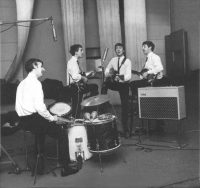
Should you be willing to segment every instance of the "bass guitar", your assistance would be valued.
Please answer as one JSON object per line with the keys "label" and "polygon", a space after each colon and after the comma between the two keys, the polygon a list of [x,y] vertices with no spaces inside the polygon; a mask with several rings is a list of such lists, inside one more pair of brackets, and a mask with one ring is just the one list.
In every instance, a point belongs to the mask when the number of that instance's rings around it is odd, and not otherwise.
{"label": "bass guitar", "polygon": [[131,70],[132,74],[135,74],[141,77],[143,78],[141,79],[145,79],[150,83],[152,82],[156,79],[157,75],[158,74],[149,74],[145,77],[142,75],[149,70],[148,69],[142,69],[140,72],[135,70]]}

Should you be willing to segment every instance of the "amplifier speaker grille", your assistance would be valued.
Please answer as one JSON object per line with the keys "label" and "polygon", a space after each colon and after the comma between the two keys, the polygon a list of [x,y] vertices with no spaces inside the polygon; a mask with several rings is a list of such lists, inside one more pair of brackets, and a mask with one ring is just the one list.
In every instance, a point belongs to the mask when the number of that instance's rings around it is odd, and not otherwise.
{"label": "amplifier speaker grille", "polygon": [[139,116],[140,118],[153,119],[172,119],[177,120],[182,119],[186,117],[185,94],[184,86],[171,86],[167,87],[154,87],[138,88],[138,96],[139,112]]}
{"label": "amplifier speaker grille", "polygon": [[141,118],[158,119],[178,119],[178,108],[177,97],[141,97],[140,100],[141,114]]}

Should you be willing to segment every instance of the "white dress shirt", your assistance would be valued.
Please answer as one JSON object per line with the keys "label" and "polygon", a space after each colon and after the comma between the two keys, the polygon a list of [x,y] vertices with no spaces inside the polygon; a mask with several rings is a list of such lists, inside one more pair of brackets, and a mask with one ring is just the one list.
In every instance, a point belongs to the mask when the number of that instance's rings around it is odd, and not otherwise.
{"label": "white dress shirt", "polygon": [[55,121],[54,116],[51,115],[47,109],[45,104],[44,103],[44,96],[41,82],[37,79],[36,75],[30,72],[26,78],[22,81],[20,83],[18,87],[17,88],[16,98],[15,109],[18,115],[21,116],[26,116],[30,115],[34,113],[38,113],[39,114],[46,119],[50,121]]}
{"label": "white dress shirt", "polygon": [[78,59],[74,56],[73,55],[69,61],[68,60],[67,67],[67,85],[71,84],[72,83],[77,82],[81,80],[81,73],[80,75],[81,71],[80,68],[78,64]]}
{"label": "white dress shirt", "polygon": [[156,74],[154,75],[158,74],[157,77],[157,79],[161,79],[163,76],[163,66],[161,60],[159,56],[152,52],[150,52],[147,56],[147,60],[144,67],[146,69],[148,69],[148,72],[146,73],[151,74]]}
{"label": "white dress shirt", "polygon": [[[121,65],[124,58],[124,56],[121,56],[119,60],[119,67],[120,65],[121,67],[119,71],[119,74],[122,75],[124,75],[124,81],[120,80],[120,82],[129,81],[131,80],[131,75],[132,77],[131,70],[131,61],[128,59],[126,59],[122,66]],[[105,76],[108,76],[110,69],[112,68],[116,71],[118,71],[118,57],[115,57],[111,59],[105,70]]]}

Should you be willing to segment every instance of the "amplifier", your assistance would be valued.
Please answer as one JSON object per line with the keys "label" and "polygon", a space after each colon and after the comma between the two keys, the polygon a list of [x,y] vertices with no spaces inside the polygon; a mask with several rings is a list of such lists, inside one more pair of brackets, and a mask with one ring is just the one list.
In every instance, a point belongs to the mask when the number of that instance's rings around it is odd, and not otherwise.
{"label": "amplifier", "polygon": [[152,87],[138,88],[138,94],[139,114],[139,118],[150,119],[171,119],[178,120],[182,119],[186,117],[185,94],[185,90],[184,86],[180,86],[174,87],[176,86],[171,86],[169,87]]}

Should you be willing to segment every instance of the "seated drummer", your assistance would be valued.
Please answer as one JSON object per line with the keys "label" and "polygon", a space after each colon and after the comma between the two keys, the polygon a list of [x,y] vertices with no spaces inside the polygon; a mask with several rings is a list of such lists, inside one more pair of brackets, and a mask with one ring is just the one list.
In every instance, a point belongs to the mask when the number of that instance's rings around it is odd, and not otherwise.
{"label": "seated drummer", "polygon": [[68,141],[68,136],[58,124],[57,126],[55,122],[60,121],[60,118],[56,116],[52,116],[45,106],[44,101],[44,96],[41,83],[38,78],[42,76],[44,70],[43,63],[40,59],[35,59],[33,58],[28,60],[25,64],[25,69],[28,74],[26,78],[22,81],[20,83],[17,88],[16,97],[16,101],[15,108],[17,113],[20,118],[20,124],[22,129],[30,131],[34,134],[37,142],[37,149],[36,154],[40,154],[37,171],[38,174],[44,174],[44,153],[45,135],[48,135],[58,140],[59,146],[59,161],[63,168],[61,170],[61,176],[66,176],[78,172],[79,168],[81,168],[81,159],[78,164],[70,162]]}
{"label": "seated drummer", "polygon": [[98,95],[98,86],[95,84],[88,84],[88,79],[85,74],[82,70],[81,65],[80,65],[78,60],[83,57],[83,49],[82,45],[78,44],[75,44],[70,47],[70,54],[72,55],[71,59],[67,62],[67,85],[70,85],[71,90],[72,102],[72,116],[75,118],[80,118],[81,108],[80,104],[82,100],[83,94],[90,92],[90,97],[93,96]]}
{"label": "seated drummer", "polygon": [[128,121],[128,115],[129,95],[129,82],[131,79],[131,62],[130,60],[126,58],[125,53],[124,45],[120,43],[116,43],[115,46],[115,52],[117,56],[111,59],[111,60],[105,70],[105,77],[106,77],[102,90],[102,94],[106,94],[108,89],[114,90],[119,92],[121,101],[121,114],[123,129],[125,138],[128,138],[129,134]]}

